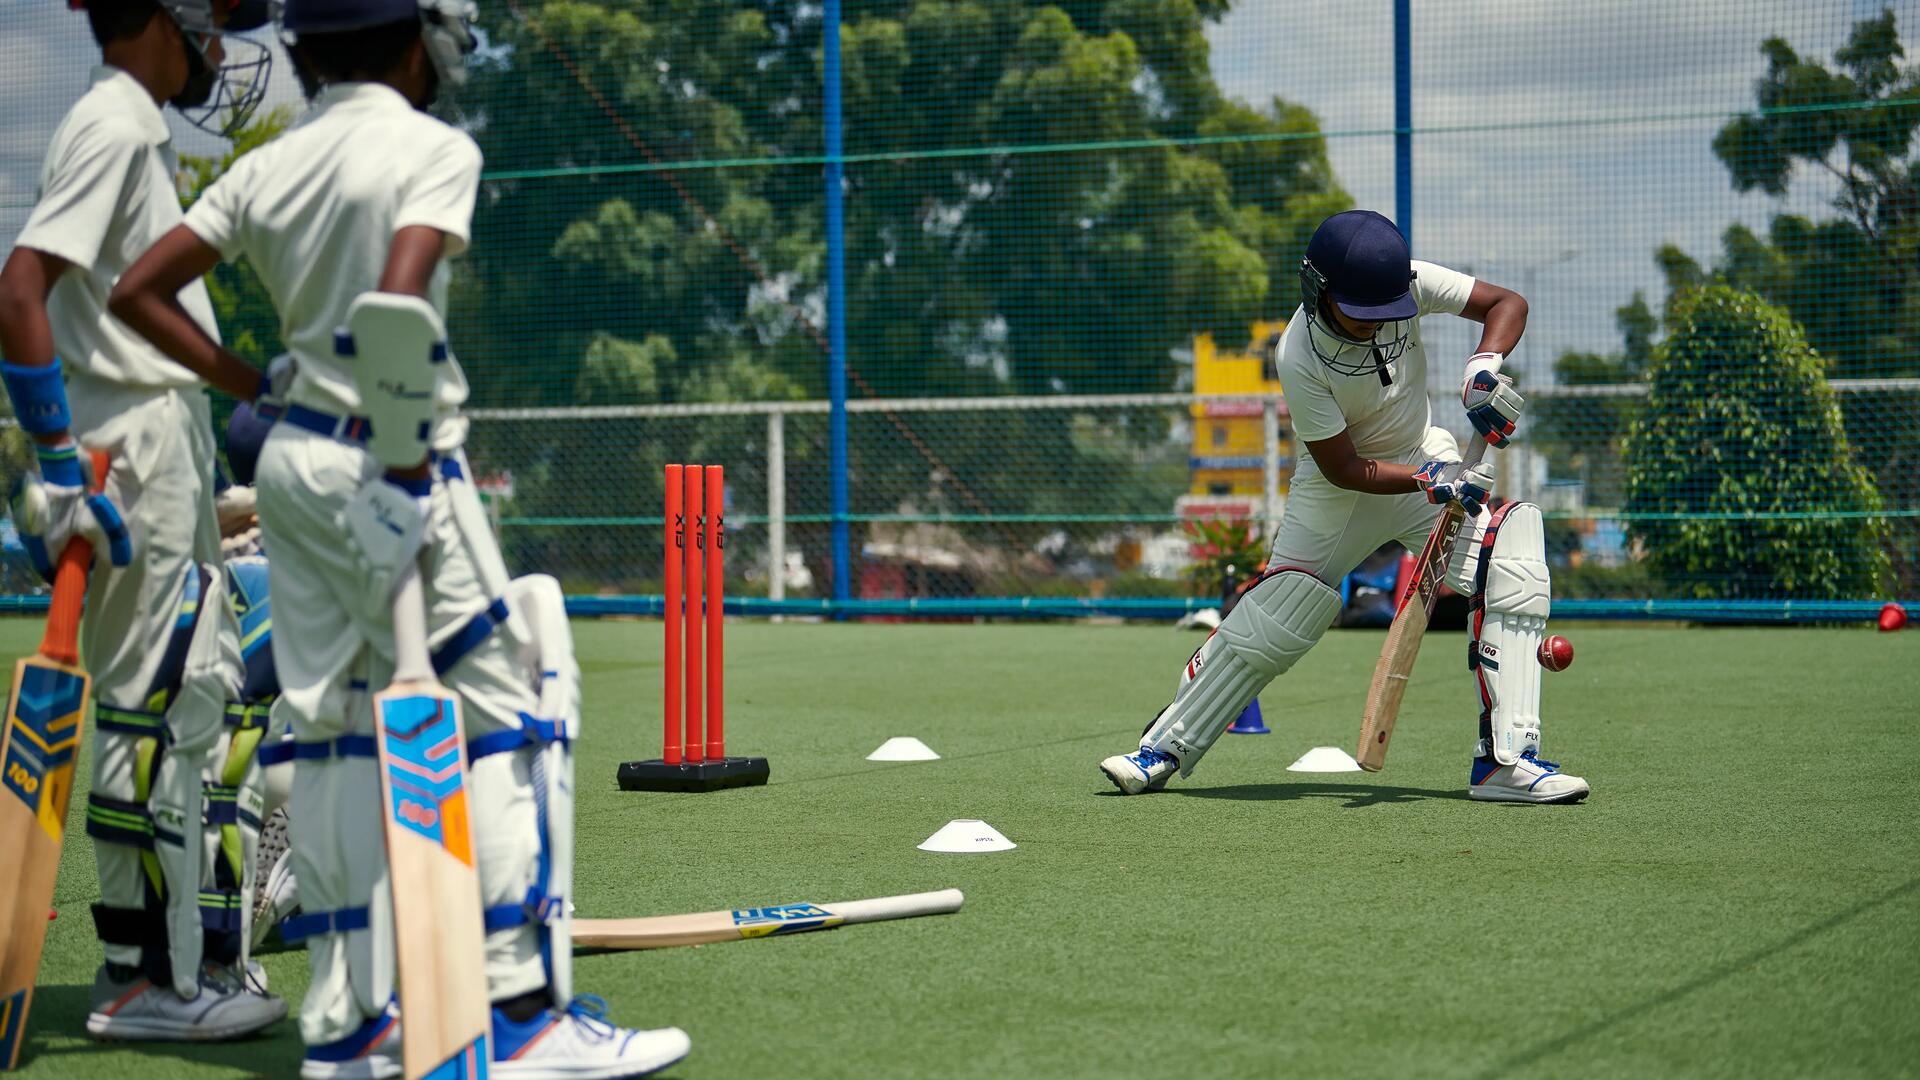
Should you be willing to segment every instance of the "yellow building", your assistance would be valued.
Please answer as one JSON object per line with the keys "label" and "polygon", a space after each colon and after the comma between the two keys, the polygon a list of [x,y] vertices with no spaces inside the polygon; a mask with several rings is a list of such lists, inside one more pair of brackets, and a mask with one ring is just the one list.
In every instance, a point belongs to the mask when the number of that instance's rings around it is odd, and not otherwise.
{"label": "yellow building", "polygon": [[[1262,401],[1207,402],[1191,405],[1190,496],[1251,496],[1256,500],[1264,494],[1263,472],[1267,453]],[[1285,327],[1283,322],[1254,322],[1248,352],[1219,351],[1210,334],[1201,334],[1194,341],[1194,390],[1199,395],[1281,395],[1282,389],[1272,372],[1267,343]],[[1284,492],[1293,470],[1293,443],[1285,401],[1277,401],[1280,490]]]}

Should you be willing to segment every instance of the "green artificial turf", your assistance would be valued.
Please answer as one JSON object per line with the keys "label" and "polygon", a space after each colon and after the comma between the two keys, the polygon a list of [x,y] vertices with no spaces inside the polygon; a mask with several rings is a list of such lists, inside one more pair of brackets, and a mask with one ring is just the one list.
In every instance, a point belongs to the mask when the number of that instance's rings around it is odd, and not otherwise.
{"label": "green artificial turf", "polygon": [[[1379,632],[1338,631],[1262,698],[1272,736],[1228,736],[1192,777],[1156,797],[1117,798],[1094,768],[1101,757],[1124,750],[1167,697],[1196,636],[1161,627],[735,624],[728,629],[729,744],[773,760],[770,787],[701,795],[621,794],[612,783],[618,761],[659,753],[660,624],[579,623],[588,713],[579,761],[578,905],[582,916],[641,915],[962,887],[962,913],[769,940],[580,959],[577,989],[606,996],[618,1021],[686,1027],[695,1049],[674,1077],[813,1077],[1171,1075],[1398,1077],[1914,1075],[1920,1061],[1920,809],[1914,795],[1920,636],[1852,630],[1564,627],[1579,651],[1571,670],[1545,679],[1546,752],[1593,782],[1595,795],[1580,807],[1483,806],[1463,798],[1475,709],[1459,634],[1433,634],[1413,681],[1387,770],[1380,774],[1289,774],[1284,767],[1313,745],[1351,746]],[[207,1048],[101,1046],[79,1038],[96,951],[85,905],[96,895],[77,797],[23,1077],[292,1076],[300,1050],[291,1022],[252,1042]],[[952,818],[984,818],[1020,845],[1006,854],[936,855],[914,846]],[[893,735],[917,735],[944,756],[937,763],[873,764],[863,756]],[[273,983],[293,1000],[306,983],[303,954],[268,957]],[[38,625],[6,621],[0,646],[30,649]]]}

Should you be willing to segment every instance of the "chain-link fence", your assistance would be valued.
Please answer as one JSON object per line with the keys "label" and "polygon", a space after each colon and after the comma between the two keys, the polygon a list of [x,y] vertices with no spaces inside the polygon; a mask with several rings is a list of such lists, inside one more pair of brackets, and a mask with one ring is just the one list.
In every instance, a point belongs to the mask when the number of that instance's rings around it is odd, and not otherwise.
{"label": "chain-link fence", "polygon": [[[602,609],[647,610],[659,588],[661,465],[691,460],[728,466],[731,585],[748,610],[824,610],[835,591],[834,522],[849,536],[843,593],[863,613],[1172,612],[1212,600],[1225,564],[1247,562],[1248,537],[1207,522],[1269,524],[1282,509],[1297,447],[1260,349],[1293,310],[1304,241],[1326,214],[1360,204],[1396,214],[1395,84],[1409,91],[1414,253],[1522,291],[1533,307],[1527,338],[1508,364],[1530,399],[1520,442],[1501,459],[1505,490],[1546,508],[1559,613],[1853,616],[1920,589],[1920,198],[1914,183],[1920,68],[1906,53],[1920,4],[1622,0],[1593,6],[1425,0],[1411,12],[1405,67],[1394,62],[1394,0],[1302,5],[1220,0],[847,0],[483,0],[485,40],[471,83],[440,108],[478,138],[488,162],[471,253],[457,266],[450,328],[475,387],[472,451],[516,570],[546,569]],[[50,3],[1,12],[8,139],[0,147],[0,237],[14,233],[32,204],[40,152],[91,63],[83,20]],[[270,301],[243,267],[222,267],[214,291],[229,342],[262,363],[280,348]],[[832,501],[830,267],[844,261],[848,503]],[[1456,360],[1473,351],[1478,328],[1444,317],[1427,322],[1436,421],[1460,428]],[[825,25],[839,14],[843,228],[829,214]],[[183,129],[184,197],[219,170],[223,145]],[[282,64],[256,135],[290,122],[302,107]]]}

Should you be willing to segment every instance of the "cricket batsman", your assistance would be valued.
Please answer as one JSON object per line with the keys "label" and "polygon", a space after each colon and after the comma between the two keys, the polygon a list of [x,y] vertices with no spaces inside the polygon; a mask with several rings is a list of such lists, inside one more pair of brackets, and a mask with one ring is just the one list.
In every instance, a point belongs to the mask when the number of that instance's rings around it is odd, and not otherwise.
{"label": "cricket batsman", "polygon": [[1315,231],[1301,267],[1302,302],[1283,333],[1275,357],[1297,437],[1305,445],[1265,571],[1186,665],[1175,699],[1147,729],[1136,752],[1106,758],[1099,768],[1124,795],[1157,792],[1178,772],[1184,779],[1260,690],[1303,658],[1330,626],[1341,605],[1335,584],[1387,540],[1419,553],[1435,524],[1435,506],[1457,502],[1467,513],[1445,579],[1476,606],[1469,652],[1482,706],[1467,792],[1478,801],[1572,804],[1588,796],[1588,783],[1540,757],[1540,669],[1535,660],[1550,608],[1541,511],[1530,502],[1489,506],[1494,470],[1490,462],[1467,468],[1453,435],[1432,422],[1421,317],[1445,313],[1483,324],[1478,350],[1465,363],[1461,403],[1475,431],[1495,448],[1508,443],[1522,414],[1523,399],[1499,369],[1524,332],[1528,305],[1517,293],[1437,265],[1412,260],[1404,236],[1389,219],[1370,210],[1334,214]]}
{"label": "cricket batsman", "polygon": [[[280,925],[285,941],[305,941],[313,978],[300,1010],[304,1080],[354,1080],[401,1075],[401,1030],[416,1004],[427,1017],[435,1002],[396,1002],[394,909],[421,900],[391,886],[381,837],[384,814],[374,736],[374,693],[394,680],[393,594],[406,569],[419,564],[438,680],[459,695],[466,724],[469,808],[484,914],[492,1076],[608,1078],[648,1074],[685,1056],[690,1040],[677,1027],[641,1032],[610,1024],[598,999],[572,997],[569,915],[573,848],[572,742],[579,734],[579,673],[557,581],[540,575],[509,580],[464,460],[466,378],[444,342],[449,262],[467,250],[483,159],[472,137],[426,113],[442,86],[463,81],[476,43],[472,0],[285,0],[281,24],[312,109],[299,125],[239,159],[114,288],[112,309],[174,359],[273,420],[253,475],[272,603],[272,656],[280,694],[271,711],[286,714],[292,734],[291,859],[301,910]],[[262,378],[188,316],[175,294],[221,262],[244,257],[259,273],[276,306],[291,355]]]}
{"label": "cricket batsman", "polygon": [[[105,956],[92,990],[87,1031],[102,1040],[206,1041],[249,1035],[285,1017],[286,1007],[247,964],[246,915],[261,784],[251,736],[229,723],[231,629],[214,503],[214,446],[207,398],[195,373],[170,360],[108,310],[109,292],[123,270],[183,217],[174,183],[178,162],[162,107],[169,104],[215,135],[244,122],[264,91],[270,55],[260,44],[225,35],[262,26],[269,18],[266,0],[69,0],[85,14],[103,57],[87,90],[60,124],[45,157],[39,199],[0,275],[0,376],[38,461],[13,500],[14,517],[42,573],[75,535],[93,540],[96,555],[79,642],[95,687],[94,745],[85,830],[93,841],[101,896],[91,913]],[[194,280],[170,298],[197,331],[213,341],[218,333],[206,289]],[[111,461],[103,493],[89,495],[88,451],[105,451]]]}

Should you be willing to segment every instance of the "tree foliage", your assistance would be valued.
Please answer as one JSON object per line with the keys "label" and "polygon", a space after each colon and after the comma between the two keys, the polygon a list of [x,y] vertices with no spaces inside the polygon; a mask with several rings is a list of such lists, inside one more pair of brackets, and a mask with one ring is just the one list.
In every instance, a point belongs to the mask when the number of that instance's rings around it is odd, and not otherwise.
{"label": "tree foliage", "polygon": [[1851,598],[1877,595],[1887,581],[1888,563],[1880,497],[1865,469],[1856,464],[1822,360],[1783,311],[1752,294],[1722,286],[1710,286],[1688,293],[1670,313],[1670,334],[1653,350],[1646,407],[1624,440],[1627,512],[1633,537],[1644,545],[1656,577],[1680,584],[1696,598]]}
{"label": "tree foliage", "polygon": [[1764,236],[1739,223],[1724,232],[1720,259],[1709,271],[1673,247],[1660,255],[1671,285],[1713,280],[1752,291],[1788,309],[1838,377],[1913,376],[1920,368],[1920,252],[1920,177],[1916,177],[1915,134],[1920,125],[1920,66],[1905,65],[1894,13],[1860,21],[1829,64],[1801,56],[1784,40],[1772,37],[1761,46],[1768,66],[1756,84],[1756,112],[1728,121],[1712,145],[1737,190],[1784,196],[1798,177],[1822,174],[1836,188],[1834,217],[1819,221],[1797,214],[1776,215]]}
{"label": "tree foliage", "polygon": [[[1311,113],[1280,101],[1260,112],[1224,99],[1212,81],[1203,24],[1226,6],[1189,0],[1111,0],[1054,6],[1011,0],[893,0],[860,5],[842,29],[849,293],[847,330],[857,395],[1167,390],[1179,374],[1170,352],[1202,331],[1243,339],[1248,321],[1291,299],[1290,287],[1276,291],[1320,216],[1345,206]],[[825,394],[820,8],[787,0],[531,0],[489,9],[496,60],[461,98],[496,176],[482,210],[463,308],[487,327],[466,351],[484,393],[557,405],[569,399],[587,350],[606,339],[664,338],[673,348],[655,383],[660,400],[677,401],[702,368],[747,364],[780,370],[812,397]],[[1156,140],[1247,138],[1183,148]]]}

